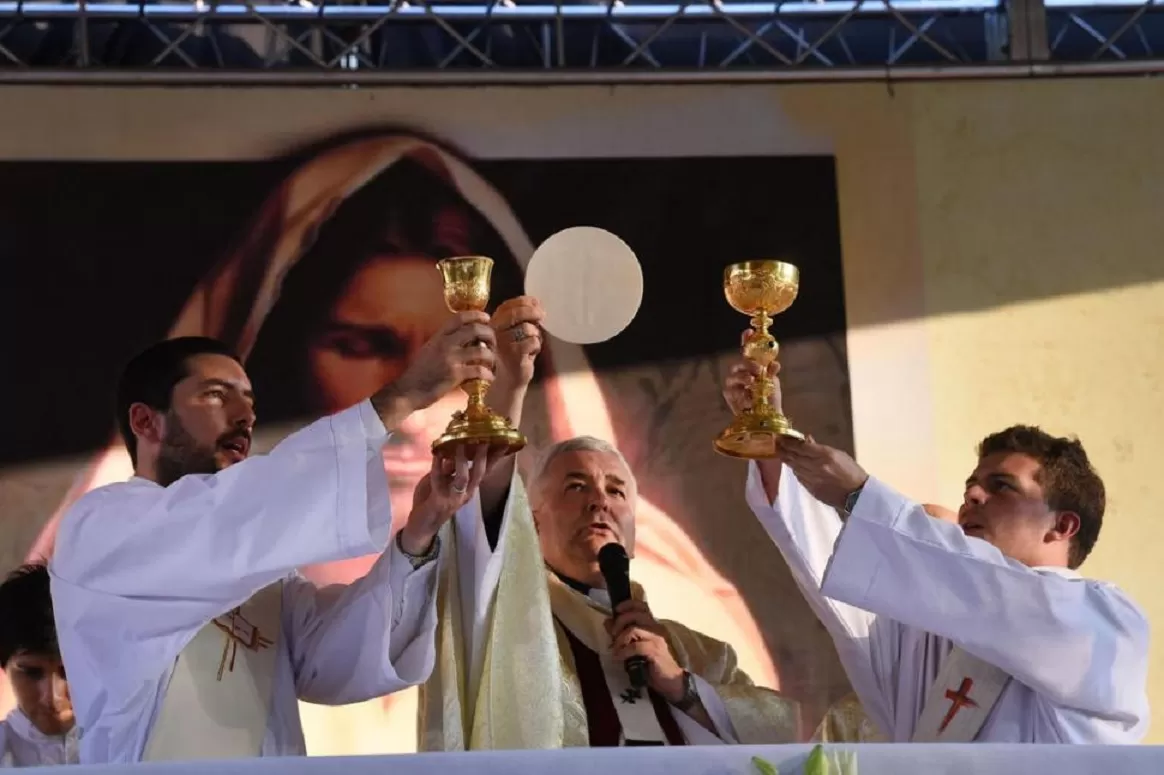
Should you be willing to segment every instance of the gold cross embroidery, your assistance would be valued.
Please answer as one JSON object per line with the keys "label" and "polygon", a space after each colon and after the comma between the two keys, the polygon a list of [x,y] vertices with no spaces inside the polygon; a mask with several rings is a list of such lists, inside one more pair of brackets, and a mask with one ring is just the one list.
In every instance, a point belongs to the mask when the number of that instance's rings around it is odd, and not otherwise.
{"label": "gold cross embroidery", "polygon": [[235,609],[228,614],[213,620],[214,625],[224,632],[226,640],[216,680],[221,681],[226,671],[233,672],[239,644],[249,651],[256,651],[271,646],[274,642],[261,634],[258,627],[249,622],[241,613],[241,607]]}

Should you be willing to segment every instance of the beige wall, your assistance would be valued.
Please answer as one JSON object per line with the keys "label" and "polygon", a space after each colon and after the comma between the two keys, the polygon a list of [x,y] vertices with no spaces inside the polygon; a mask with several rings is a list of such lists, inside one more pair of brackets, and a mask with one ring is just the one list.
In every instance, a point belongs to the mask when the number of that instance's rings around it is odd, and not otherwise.
{"label": "beige wall", "polygon": [[[1164,622],[1164,599],[1154,594],[1164,580],[1152,550],[1164,537],[1153,513],[1162,496],[1164,413],[1154,410],[1164,379],[1161,273],[1159,212],[1164,203],[1164,85],[1157,80],[1096,80],[883,85],[425,90],[298,91],[6,89],[0,92],[0,158],[233,158],[261,156],[340,129],[369,124],[402,124],[432,132],[478,157],[829,153],[838,156],[855,434],[859,457],[869,469],[920,499],[956,504],[979,437],[1018,420],[1081,435],[1110,487],[1109,523],[1087,572],[1118,582],[1147,608],[1154,623]],[[1164,701],[1164,683],[1154,674],[1151,698]],[[1164,728],[1158,725],[1150,740],[1164,743]]]}
{"label": "beige wall", "polygon": [[[957,497],[974,442],[989,431],[1016,422],[1035,422],[1054,432],[1079,434],[1108,485],[1109,505],[1103,535],[1084,572],[1117,582],[1145,607],[1154,626],[1164,623],[1164,570],[1159,555],[1164,528],[1155,515],[1164,491],[1164,411],[1164,311],[1161,211],[1164,206],[1164,85],[1154,81],[1106,81],[932,86],[919,92],[914,122],[922,248],[926,269],[925,299],[941,496],[948,502]],[[1153,706],[1164,707],[1164,682],[1158,669],[1150,680]],[[1156,637],[1152,663],[1158,666],[1164,654],[1164,641]],[[1164,726],[1157,722],[1150,740],[1164,742]]]}

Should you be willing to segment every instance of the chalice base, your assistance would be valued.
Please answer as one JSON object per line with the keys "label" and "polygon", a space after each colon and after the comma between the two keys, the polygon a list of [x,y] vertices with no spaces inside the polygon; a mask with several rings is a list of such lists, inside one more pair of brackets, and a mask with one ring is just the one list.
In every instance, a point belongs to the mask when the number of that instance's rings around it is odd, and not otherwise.
{"label": "chalice base", "polygon": [[486,409],[478,412],[459,411],[455,413],[446,430],[432,445],[433,453],[451,456],[455,454],[457,447],[474,447],[484,444],[496,449],[502,449],[506,455],[516,453],[526,446],[527,440],[521,432],[513,428],[509,420]]}
{"label": "chalice base", "polygon": [[786,417],[781,414],[758,414],[748,411],[740,413],[729,427],[723,431],[714,443],[717,452],[731,457],[749,459],[764,459],[778,457],[778,441],[781,436],[804,440],[804,435],[791,427]]}

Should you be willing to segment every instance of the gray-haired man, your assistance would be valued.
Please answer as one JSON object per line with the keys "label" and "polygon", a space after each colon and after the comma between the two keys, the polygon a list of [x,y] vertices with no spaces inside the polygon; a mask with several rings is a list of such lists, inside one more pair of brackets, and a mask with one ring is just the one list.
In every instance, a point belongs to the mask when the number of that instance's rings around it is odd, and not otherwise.
{"label": "gray-haired man", "polygon": [[[586,436],[562,441],[545,450],[529,474],[528,502],[518,479],[512,479],[502,514],[483,517],[478,500],[459,511],[453,526],[455,557],[443,588],[438,652],[444,655],[424,691],[422,748],[458,749],[792,742],[798,737],[796,704],[756,685],[739,669],[732,646],[670,621],[654,618],[640,586],[632,583],[632,597],[612,612],[597,554],[608,543],[619,543],[634,557],[637,483],[622,454],[610,443]],[[624,662],[634,656],[646,658],[648,692],[637,694],[629,682]]]}

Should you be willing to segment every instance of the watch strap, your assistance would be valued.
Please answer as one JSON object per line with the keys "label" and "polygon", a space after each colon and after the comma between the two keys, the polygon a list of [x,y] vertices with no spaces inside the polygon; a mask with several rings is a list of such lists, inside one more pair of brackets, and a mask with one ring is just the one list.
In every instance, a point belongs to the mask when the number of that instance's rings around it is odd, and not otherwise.
{"label": "watch strap", "polygon": [[684,694],[682,698],[673,704],[680,711],[685,712],[693,708],[700,700],[694,676],[690,671],[684,671]]}
{"label": "watch strap", "polygon": [[846,498],[842,512],[842,518],[847,519],[852,513],[855,508],[861,494],[865,485],[863,482],[860,486],[850,493]]}
{"label": "watch strap", "polygon": [[441,540],[439,535],[435,536],[427,551],[421,555],[415,555],[410,553],[403,547],[402,540],[402,530],[396,534],[396,544],[397,548],[409,561],[413,569],[417,570],[432,561],[438,556],[441,544]]}

